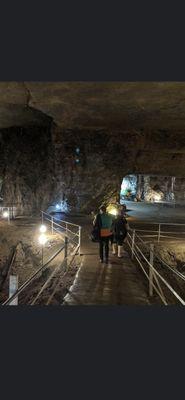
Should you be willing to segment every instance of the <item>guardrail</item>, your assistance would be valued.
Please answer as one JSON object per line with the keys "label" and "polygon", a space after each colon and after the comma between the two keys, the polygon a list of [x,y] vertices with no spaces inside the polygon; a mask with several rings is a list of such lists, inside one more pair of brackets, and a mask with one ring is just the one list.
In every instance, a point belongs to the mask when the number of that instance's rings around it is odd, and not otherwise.
{"label": "guardrail", "polygon": [[81,226],[78,225],[73,223],[56,218],[47,213],[42,211],[41,213],[42,215],[42,223],[43,225],[45,221],[48,225],[49,224],[52,234],[55,232],[53,231],[60,233],[65,233],[66,236],[70,238],[70,240],[79,245],[79,253],[80,255],[81,243]]}
{"label": "guardrail", "polygon": [[[157,270],[154,266],[154,244],[147,245],[137,233],[136,235],[136,230],[130,230],[131,233],[128,232],[127,239],[127,243],[131,251],[131,258],[133,259],[135,258],[143,271],[149,282],[149,296],[153,297],[153,289],[155,291],[165,305],[168,305],[168,302],[162,288],[161,283],[165,286],[176,299],[183,305],[185,305],[185,301],[182,298],[167,281]],[[185,281],[185,277],[180,273],[172,268],[167,264],[165,263],[158,257],[159,260],[163,262],[167,269],[169,269],[173,273],[184,281]],[[149,260],[148,260],[141,247],[141,242],[149,251]],[[137,238],[137,243],[135,242]]]}
{"label": "guardrail", "polygon": [[10,222],[10,220],[15,218],[16,214],[16,212],[17,208],[13,206],[9,207],[3,206],[4,207],[0,207],[0,217],[4,219],[7,219],[8,221],[9,224]]}
{"label": "guardrail", "polygon": [[[20,286],[16,292],[3,303],[0,305],[10,305],[14,299],[18,298],[18,295],[24,291],[44,270],[63,250],[64,252],[64,259],[60,267],[62,267],[66,263],[67,265],[67,261],[71,256],[73,261],[75,254],[80,254],[81,240],[81,226],[65,221],[60,220],[60,225],[54,221],[57,220],[44,212],[40,212],[42,213],[42,224],[45,222],[49,223],[52,233],[55,231],[60,234],[64,235],[64,244],[46,263],[42,263],[40,267],[29,279]],[[38,298],[46,287],[56,272],[60,269],[56,267],[49,278],[47,280],[42,287],[35,299],[31,304],[32,306]],[[72,248],[69,252],[69,247],[70,243],[72,246]],[[75,232],[71,230],[75,228]],[[71,261],[70,264],[71,266]]]}
{"label": "guardrail", "polygon": [[143,235],[142,233],[142,237],[150,237],[157,238],[157,242],[159,243],[162,238],[166,238],[173,239],[182,240],[182,237],[176,236],[174,235],[184,235],[185,237],[185,231],[168,231],[162,230],[162,227],[167,226],[174,226],[185,227],[185,224],[175,223],[168,223],[160,222],[162,223],[150,222],[144,222],[146,223],[142,223],[142,225],[153,225],[159,227],[155,230],[151,229],[137,229],[136,227],[135,231],[139,232],[150,233],[146,235]]}

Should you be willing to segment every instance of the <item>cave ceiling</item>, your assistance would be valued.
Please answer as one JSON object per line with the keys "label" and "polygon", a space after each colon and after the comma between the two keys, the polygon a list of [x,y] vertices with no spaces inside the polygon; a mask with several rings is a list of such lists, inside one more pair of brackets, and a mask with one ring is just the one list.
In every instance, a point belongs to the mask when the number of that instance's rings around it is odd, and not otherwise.
{"label": "cave ceiling", "polygon": [[103,129],[113,131],[135,130],[156,131],[168,131],[183,132],[185,127],[185,82],[0,82],[0,129],[15,126],[23,126],[44,124],[51,120],[57,125],[63,129]]}
{"label": "cave ceiling", "polygon": [[[38,206],[39,210],[65,193],[71,204],[81,204],[80,207],[93,207],[92,202],[100,203],[108,194],[110,199],[114,191],[119,191],[123,176],[133,173],[180,177],[185,178],[185,82],[48,82],[0,82],[0,124],[2,143],[7,145],[0,147],[3,157],[0,152],[0,170],[6,174],[5,185],[5,198],[8,202],[13,197],[15,201],[21,200],[22,209],[29,203],[32,209]],[[74,161],[74,150],[77,144],[81,149],[81,160],[78,166]],[[24,127],[30,128],[24,130],[20,129],[9,130],[5,128]],[[51,130],[36,126],[47,126],[52,122]],[[45,203],[41,207],[41,198]],[[15,183],[15,176],[19,177]],[[31,124],[35,129],[30,129]],[[38,146],[39,140],[42,146]]]}

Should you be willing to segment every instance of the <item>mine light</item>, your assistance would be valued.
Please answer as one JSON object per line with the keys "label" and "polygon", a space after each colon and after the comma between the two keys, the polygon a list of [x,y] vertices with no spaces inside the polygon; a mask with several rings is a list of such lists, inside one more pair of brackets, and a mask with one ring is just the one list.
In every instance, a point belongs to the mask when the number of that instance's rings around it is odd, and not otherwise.
{"label": "mine light", "polygon": [[112,208],[109,212],[111,214],[115,216],[118,214],[118,210],[116,208]]}
{"label": "mine light", "polygon": [[121,188],[124,192],[126,190],[128,185],[126,181],[125,183],[124,179],[121,186]]}
{"label": "mine light", "polygon": [[3,217],[6,218],[10,217],[9,216],[9,212],[8,211],[4,211],[3,213]]}
{"label": "mine light", "polygon": [[60,212],[64,212],[64,213],[69,211],[69,206],[68,208],[67,200],[61,200],[63,201],[59,201],[61,202],[55,205],[55,209],[59,211]]}
{"label": "mine light", "polygon": [[161,195],[159,194],[155,194],[154,197],[154,201],[160,201],[161,199]]}
{"label": "mine light", "polygon": [[117,216],[118,212],[118,210],[115,206],[111,205],[107,207],[107,212],[112,215]]}
{"label": "mine light", "polygon": [[45,235],[46,234],[42,234],[38,237],[40,238],[38,239],[40,244],[43,246],[46,244],[47,240],[47,239]]}
{"label": "mine light", "polygon": [[45,233],[47,229],[48,228],[44,225],[41,225],[40,227],[40,231],[41,233]]}
{"label": "mine light", "polygon": [[39,237],[38,239],[39,243],[42,247],[41,246],[42,256],[42,267],[44,263],[43,259],[44,261],[44,245],[46,244],[47,240],[47,238],[45,234],[43,232]]}

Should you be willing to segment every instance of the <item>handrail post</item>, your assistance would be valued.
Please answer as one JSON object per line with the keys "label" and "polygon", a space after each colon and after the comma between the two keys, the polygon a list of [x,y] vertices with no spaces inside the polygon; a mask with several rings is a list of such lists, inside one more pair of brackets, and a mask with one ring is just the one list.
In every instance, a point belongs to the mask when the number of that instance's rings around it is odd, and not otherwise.
{"label": "handrail post", "polygon": [[[18,276],[16,275],[10,275],[9,280],[9,299],[18,289]],[[8,304],[11,305],[18,305],[18,296],[13,299],[15,300],[13,300]]]}
{"label": "handrail post", "polygon": [[135,229],[133,230],[132,241],[132,245],[131,252],[132,252],[131,255],[132,260],[134,257],[134,252],[135,238]]}
{"label": "handrail post", "polygon": [[[44,246],[43,244],[41,249],[42,263],[42,268],[44,264]],[[43,269],[41,273],[42,275],[43,273]]]}
{"label": "handrail post", "polygon": [[65,244],[64,257],[67,258],[68,254],[68,238],[69,237],[65,236]]}
{"label": "handrail post", "polygon": [[43,211],[41,211],[42,224],[43,226]]}
{"label": "handrail post", "polygon": [[52,234],[53,236],[53,215],[51,218],[51,222]]}
{"label": "handrail post", "polygon": [[149,296],[153,297],[153,270],[152,266],[153,267],[154,251],[154,244],[150,244],[150,263],[151,265],[149,267]]}
{"label": "handrail post", "polygon": [[68,223],[66,221],[66,233],[67,235],[68,227]]}
{"label": "handrail post", "polygon": [[159,224],[158,237],[158,244],[160,240],[161,228],[161,224]]}
{"label": "handrail post", "polygon": [[82,228],[83,227],[79,226],[79,255],[81,255],[81,232]]}
{"label": "handrail post", "polygon": [[8,223],[10,226],[10,207],[8,207]]}

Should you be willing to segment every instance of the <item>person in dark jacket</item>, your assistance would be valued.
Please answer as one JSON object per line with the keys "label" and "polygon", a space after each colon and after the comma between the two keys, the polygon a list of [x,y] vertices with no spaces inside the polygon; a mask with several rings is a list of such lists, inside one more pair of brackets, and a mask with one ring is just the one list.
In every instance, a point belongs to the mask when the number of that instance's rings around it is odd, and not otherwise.
{"label": "person in dark jacket", "polygon": [[120,210],[116,219],[114,220],[113,225],[113,250],[112,252],[115,256],[118,249],[118,257],[121,258],[122,256],[121,251],[122,253],[122,248],[125,237],[126,239],[127,231],[127,222],[125,218],[122,214],[122,211]]}
{"label": "person in dark jacket", "polygon": [[100,211],[95,218],[94,223],[93,222],[94,227],[98,227],[99,235],[99,246],[100,262],[103,263],[104,257],[104,252],[105,254],[105,263],[108,263],[109,249],[109,241],[112,234],[111,230],[112,224],[112,219],[111,215],[106,212],[106,208],[107,207],[103,206],[100,209]]}

